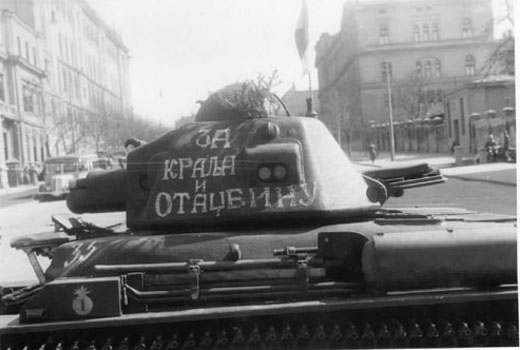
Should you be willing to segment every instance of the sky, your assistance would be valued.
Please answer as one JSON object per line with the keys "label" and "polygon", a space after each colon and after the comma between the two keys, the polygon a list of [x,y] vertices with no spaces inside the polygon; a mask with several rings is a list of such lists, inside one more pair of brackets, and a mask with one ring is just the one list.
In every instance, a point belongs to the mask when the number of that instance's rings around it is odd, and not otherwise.
{"label": "sky", "polygon": [[[197,100],[203,100],[212,92],[231,83],[257,78],[259,74],[270,76],[275,70],[281,83],[275,90],[280,96],[295,84],[298,90],[308,90],[308,77],[302,74],[303,70],[296,48],[294,34],[300,12],[302,0],[87,0],[101,15],[109,25],[120,31],[130,54],[130,78],[134,110],[137,114],[155,119],[167,125],[173,125],[177,118],[195,113],[198,107]],[[322,33],[337,33],[340,28],[343,0],[308,0],[309,7],[310,63],[314,64],[314,46]],[[493,0],[494,12],[503,12],[499,8],[506,0]],[[312,69],[312,88],[318,88],[316,70]]]}
{"label": "sky", "polygon": [[[177,118],[195,113],[198,107],[195,101],[207,98],[208,94],[228,84],[249,79],[256,79],[259,74],[269,76],[276,70],[281,84],[276,88],[281,95],[294,84],[300,89],[308,89],[308,77],[302,74],[303,69],[296,48],[294,36],[302,0],[94,0],[87,0],[99,12],[109,25],[119,30],[130,53],[130,74],[134,111],[138,114],[172,125]],[[322,32],[335,33],[339,31],[341,18],[342,0],[309,0],[310,44],[312,49]],[[313,87],[317,87],[316,75],[313,71]],[[311,66],[315,59],[310,55]]]}

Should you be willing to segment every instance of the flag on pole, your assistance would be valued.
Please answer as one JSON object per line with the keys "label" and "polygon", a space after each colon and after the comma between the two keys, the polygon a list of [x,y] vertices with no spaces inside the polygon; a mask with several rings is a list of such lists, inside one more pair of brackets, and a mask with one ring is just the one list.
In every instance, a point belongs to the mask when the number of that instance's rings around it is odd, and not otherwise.
{"label": "flag on pole", "polygon": [[301,59],[303,68],[305,73],[309,73],[308,59],[307,54],[309,43],[309,30],[308,7],[307,0],[302,0],[301,10],[297,25],[295,32],[295,40],[299,55]]}

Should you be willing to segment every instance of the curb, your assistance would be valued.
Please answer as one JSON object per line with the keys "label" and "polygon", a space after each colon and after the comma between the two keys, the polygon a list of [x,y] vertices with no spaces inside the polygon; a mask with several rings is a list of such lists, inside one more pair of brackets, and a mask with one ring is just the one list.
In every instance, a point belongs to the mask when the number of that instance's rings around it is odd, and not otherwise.
{"label": "curb", "polygon": [[40,185],[22,185],[24,186],[6,188],[0,189],[0,197],[8,195],[26,192],[36,190],[38,190],[39,186]]}
{"label": "curb", "polygon": [[517,185],[516,183],[512,183],[510,182],[487,179],[477,178],[479,179],[477,179],[465,176],[457,175],[447,175],[443,174],[444,177],[447,178],[455,179],[470,182],[483,182],[492,184],[497,185],[513,187],[516,187]]}

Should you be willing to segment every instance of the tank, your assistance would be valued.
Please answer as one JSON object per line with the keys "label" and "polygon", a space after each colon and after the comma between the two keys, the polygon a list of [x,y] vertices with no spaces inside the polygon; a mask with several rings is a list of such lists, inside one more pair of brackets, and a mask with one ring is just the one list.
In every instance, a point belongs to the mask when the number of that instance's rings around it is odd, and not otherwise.
{"label": "tank", "polygon": [[[422,208],[384,209],[384,202],[391,196],[403,196],[409,189],[443,183],[442,174],[425,164],[360,172],[352,164],[321,121],[312,117],[272,116],[216,102],[213,94],[201,107],[195,121],[150,142],[139,142],[127,157],[126,169],[92,173],[71,183],[66,205],[76,214],[126,211],[126,228],[120,229],[98,227],[74,217],[53,217],[57,231],[17,238],[11,245],[27,253],[39,280],[39,284],[10,291],[3,296],[0,335],[1,349],[143,349],[232,348],[366,348],[518,346],[516,217],[477,213],[459,208]],[[34,257],[39,254],[52,258],[49,267],[44,271]]]}

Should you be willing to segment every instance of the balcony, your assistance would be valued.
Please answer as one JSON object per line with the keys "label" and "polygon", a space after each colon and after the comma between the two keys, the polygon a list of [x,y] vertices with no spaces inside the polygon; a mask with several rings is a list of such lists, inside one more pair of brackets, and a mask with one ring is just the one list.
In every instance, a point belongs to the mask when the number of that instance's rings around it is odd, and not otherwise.
{"label": "balcony", "polygon": [[10,54],[7,58],[8,62],[18,65],[22,66],[30,71],[36,75],[40,76],[41,77],[45,77],[46,75],[46,71],[34,65],[28,61],[23,57],[19,55]]}
{"label": "balcony", "polygon": [[19,119],[17,118],[16,109],[14,105],[10,105],[6,102],[0,100],[0,114],[3,117],[14,120],[15,120]]}

